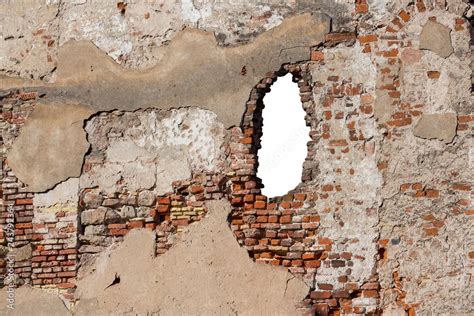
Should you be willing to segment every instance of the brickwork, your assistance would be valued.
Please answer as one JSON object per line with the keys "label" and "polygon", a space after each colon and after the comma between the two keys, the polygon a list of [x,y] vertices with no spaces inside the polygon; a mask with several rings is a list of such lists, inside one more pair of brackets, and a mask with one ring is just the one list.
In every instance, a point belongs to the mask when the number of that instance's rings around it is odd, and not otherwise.
{"label": "brickwork", "polygon": [[98,253],[114,242],[122,240],[124,235],[131,229],[138,228],[144,228],[156,231],[157,242],[156,255],[164,253],[171,247],[170,235],[181,231],[183,227],[201,219],[207,213],[203,201],[223,198],[222,187],[224,177],[210,174],[195,175],[192,180],[180,181],[174,181],[173,186],[174,192],[164,195],[157,195],[147,190],[110,195],[101,194],[98,189],[84,189],[80,196],[81,213],[80,254],[89,254]]}
{"label": "brickwork", "polygon": [[[4,231],[8,216],[8,208],[11,207],[15,211],[14,224],[15,227],[13,244],[14,248],[19,248],[27,246],[31,243],[33,235],[32,219],[34,214],[33,210],[32,193],[28,193],[24,185],[17,179],[6,161],[6,153],[13,141],[19,134],[21,128],[34,106],[34,102],[39,95],[35,92],[12,91],[8,94],[0,98],[1,111],[0,124],[0,182],[1,186],[0,191],[1,202],[0,209],[0,245],[2,249],[0,257],[0,277],[2,285],[6,274],[6,264],[5,259],[8,252],[7,241]],[[15,281],[19,284],[30,284],[32,268],[31,258],[16,258],[22,260],[15,260],[15,273],[19,278]]]}

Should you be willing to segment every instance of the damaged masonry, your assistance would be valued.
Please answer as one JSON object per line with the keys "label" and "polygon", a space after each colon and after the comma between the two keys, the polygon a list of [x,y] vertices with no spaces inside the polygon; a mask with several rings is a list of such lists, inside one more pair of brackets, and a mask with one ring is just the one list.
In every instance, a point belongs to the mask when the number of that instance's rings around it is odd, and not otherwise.
{"label": "damaged masonry", "polygon": [[[0,311],[2,315],[373,315],[469,315],[474,313],[473,268],[474,123],[472,77],[472,8],[466,0],[377,1],[373,0],[269,1],[252,3],[235,1],[144,1],[104,2],[84,0],[67,2],[58,1],[2,2],[0,8],[1,203],[0,208]],[[282,173],[279,180],[291,188],[282,195],[265,196],[269,178],[259,178],[266,141],[274,135],[266,129],[267,98],[283,78],[291,78],[300,100],[299,107],[305,157],[298,158],[298,185],[287,183]],[[280,137],[278,150],[287,151],[293,138]],[[281,131],[289,130],[289,115],[277,124]],[[14,235],[9,234],[9,212],[14,212]]]}

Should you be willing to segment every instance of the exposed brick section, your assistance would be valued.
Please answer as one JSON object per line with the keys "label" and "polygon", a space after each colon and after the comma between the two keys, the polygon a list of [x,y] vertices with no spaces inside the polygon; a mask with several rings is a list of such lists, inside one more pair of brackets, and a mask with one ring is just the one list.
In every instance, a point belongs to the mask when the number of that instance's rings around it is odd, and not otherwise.
{"label": "exposed brick section", "polygon": [[203,218],[207,211],[204,205],[205,200],[218,199],[224,196],[222,187],[225,182],[225,176],[209,174],[194,175],[193,180],[185,181],[174,181],[173,186],[173,193],[162,196],[156,196],[150,191],[145,190],[137,192],[117,193],[113,195],[101,193],[99,189],[85,189],[80,194],[80,203],[81,225],[79,254],[96,254],[115,241],[120,241],[131,229],[144,228],[156,231],[157,241],[156,255],[162,254],[171,247],[170,235],[179,232],[188,225]]}
{"label": "exposed brick section", "polygon": [[[4,229],[8,215],[8,207],[12,207],[15,213],[14,221],[15,233],[13,245],[17,248],[30,244],[33,238],[32,220],[34,212],[32,202],[33,194],[28,193],[24,185],[20,182],[7,164],[6,159],[6,153],[13,141],[19,134],[21,126],[24,124],[29,114],[34,109],[34,102],[39,94],[35,92],[27,92],[16,90],[0,98],[1,113],[0,120],[0,129],[1,133],[0,144],[1,148],[0,157],[0,182],[1,186],[0,191],[1,202],[0,209],[0,246],[4,247],[8,244],[4,233]],[[21,261],[15,260],[15,273],[18,277],[19,285],[26,283],[31,284],[32,263],[30,258]],[[0,277],[2,285],[6,274],[5,253],[0,259]]]}

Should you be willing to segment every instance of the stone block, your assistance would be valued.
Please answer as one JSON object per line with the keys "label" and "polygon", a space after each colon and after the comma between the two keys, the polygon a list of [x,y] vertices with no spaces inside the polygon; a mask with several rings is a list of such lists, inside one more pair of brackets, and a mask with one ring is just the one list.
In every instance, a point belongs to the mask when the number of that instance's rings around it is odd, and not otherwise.
{"label": "stone block", "polygon": [[107,208],[100,207],[96,209],[86,210],[81,213],[81,224],[86,225],[103,224],[105,220],[105,216],[107,212]]}

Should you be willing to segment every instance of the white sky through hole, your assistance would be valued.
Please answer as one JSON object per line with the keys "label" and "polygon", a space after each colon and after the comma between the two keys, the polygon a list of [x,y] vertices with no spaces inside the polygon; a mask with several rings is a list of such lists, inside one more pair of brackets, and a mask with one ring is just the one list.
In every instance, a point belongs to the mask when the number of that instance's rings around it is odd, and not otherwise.
{"label": "white sky through hole", "polygon": [[265,106],[262,113],[263,119],[263,135],[261,141],[261,148],[258,152],[258,158],[259,164],[257,175],[262,181],[264,185],[261,193],[268,197],[272,197],[285,195],[289,191],[295,188],[301,181],[303,163],[307,155],[307,142],[310,140],[309,135],[310,128],[306,126],[304,118],[305,114],[300,99],[298,85],[292,81],[292,75],[288,74],[279,78],[271,87],[271,92],[267,93],[263,100]]}

